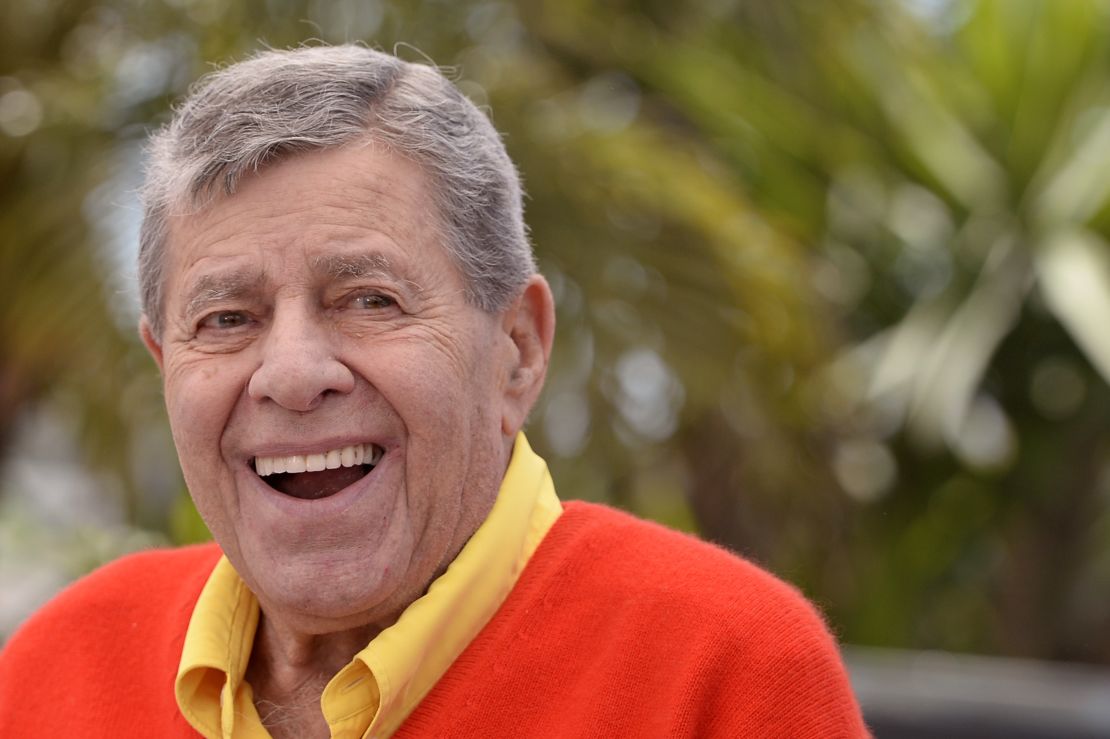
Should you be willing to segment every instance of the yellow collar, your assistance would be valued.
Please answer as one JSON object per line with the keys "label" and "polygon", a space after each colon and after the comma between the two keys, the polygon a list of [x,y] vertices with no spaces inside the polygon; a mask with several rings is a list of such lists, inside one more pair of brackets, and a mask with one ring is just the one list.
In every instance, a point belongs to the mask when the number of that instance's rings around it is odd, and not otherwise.
{"label": "yellow collar", "polygon": [[[328,682],[320,702],[334,737],[390,736],[423,698],[499,608],[538,545],[562,511],[544,460],[534,453],[521,433],[516,440],[513,455],[491,512],[444,574],[432,583],[426,594],[409,605],[395,624],[380,633]],[[243,680],[259,618],[258,602],[225,558],[221,558],[203,588],[188,626],[176,681],[176,696],[181,712],[197,731],[210,739],[249,739],[268,736],[254,706],[250,686]]]}

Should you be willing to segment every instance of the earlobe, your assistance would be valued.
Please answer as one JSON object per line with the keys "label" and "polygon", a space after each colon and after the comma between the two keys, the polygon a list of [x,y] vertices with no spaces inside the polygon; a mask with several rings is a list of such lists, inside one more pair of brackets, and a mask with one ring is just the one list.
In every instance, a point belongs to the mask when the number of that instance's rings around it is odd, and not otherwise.
{"label": "earlobe", "polygon": [[161,372],[163,366],[163,355],[162,346],[159,340],[154,334],[150,323],[146,316],[142,315],[139,322],[139,334],[144,344]]}
{"label": "earlobe", "polygon": [[515,435],[523,425],[542,388],[550,358],[555,326],[554,302],[550,288],[542,275],[536,274],[530,278],[515,302],[504,314],[503,327],[514,349],[512,366],[507,374],[501,423],[503,433],[507,436]]}

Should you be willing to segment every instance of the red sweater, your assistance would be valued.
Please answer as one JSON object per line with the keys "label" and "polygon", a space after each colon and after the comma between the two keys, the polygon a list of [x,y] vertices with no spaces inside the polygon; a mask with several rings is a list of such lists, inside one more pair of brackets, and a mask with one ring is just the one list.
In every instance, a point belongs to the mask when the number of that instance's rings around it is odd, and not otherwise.
{"label": "red sweater", "polygon": [[[604,507],[572,502],[541,544],[505,603],[394,736],[399,737],[773,737],[785,739],[851,739],[868,736],[832,639],[814,610],[789,586],[721,549]],[[0,737],[198,737],[176,709],[173,686],[185,631],[197,597],[220,553],[214,545],[132,554],[80,580],[31,618],[0,653]]]}

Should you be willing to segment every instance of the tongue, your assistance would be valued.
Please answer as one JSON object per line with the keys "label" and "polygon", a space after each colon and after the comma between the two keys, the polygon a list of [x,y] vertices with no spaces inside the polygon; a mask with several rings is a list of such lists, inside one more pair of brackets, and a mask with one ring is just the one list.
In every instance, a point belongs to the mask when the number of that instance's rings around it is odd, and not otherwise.
{"label": "tongue", "polygon": [[345,467],[315,472],[277,474],[267,477],[266,481],[275,489],[285,494],[302,499],[317,499],[327,497],[338,492],[367,474],[367,467],[357,465],[352,467]]}

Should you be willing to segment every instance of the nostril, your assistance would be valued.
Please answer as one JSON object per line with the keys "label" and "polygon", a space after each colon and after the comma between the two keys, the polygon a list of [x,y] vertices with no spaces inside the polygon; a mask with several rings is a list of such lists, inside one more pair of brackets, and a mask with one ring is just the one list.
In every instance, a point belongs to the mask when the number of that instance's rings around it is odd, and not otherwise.
{"label": "nostril", "polygon": [[270,400],[289,410],[304,413],[310,412],[318,407],[326,396],[333,394],[342,395],[350,393],[356,387],[353,372],[329,352],[313,351],[311,347],[305,347],[303,351],[296,353],[269,351],[252,374],[247,387],[248,395],[252,400],[261,401]]}

